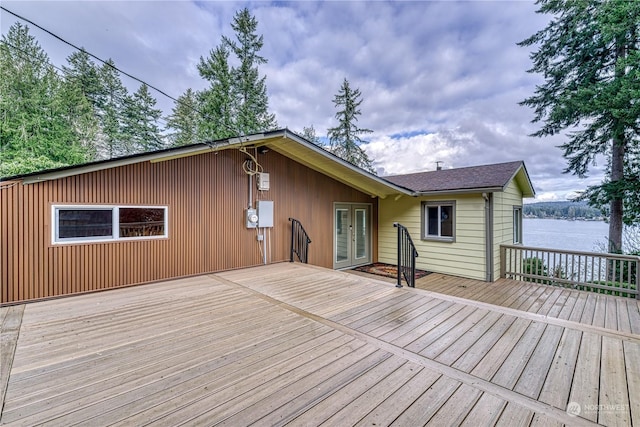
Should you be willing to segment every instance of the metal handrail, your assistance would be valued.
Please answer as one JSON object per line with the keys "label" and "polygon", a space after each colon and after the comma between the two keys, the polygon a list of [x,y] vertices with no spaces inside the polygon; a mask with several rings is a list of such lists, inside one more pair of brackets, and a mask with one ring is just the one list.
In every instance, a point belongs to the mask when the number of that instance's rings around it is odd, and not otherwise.
{"label": "metal handrail", "polygon": [[294,254],[296,254],[301,263],[308,263],[308,248],[311,241],[306,231],[298,219],[289,218],[292,224],[291,229],[291,239],[290,262],[294,262]]}
{"label": "metal handrail", "polygon": [[621,296],[640,298],[640,257],[619,254],[578,251],[571,251],[515,245],[500,245],[500,276],[504,278],[557,286]]}
{"label": "metal handrail", "polygon": [[396,287],[402,287],[402,280],[403,276],[409,287],[415,287],[415,260],[418,256],[418,253],[406,227],[398,223],[393,223],[394,227],[398,228],[397,239],[398,240],[397,247],[398,254],[397,271],[397,282]]}

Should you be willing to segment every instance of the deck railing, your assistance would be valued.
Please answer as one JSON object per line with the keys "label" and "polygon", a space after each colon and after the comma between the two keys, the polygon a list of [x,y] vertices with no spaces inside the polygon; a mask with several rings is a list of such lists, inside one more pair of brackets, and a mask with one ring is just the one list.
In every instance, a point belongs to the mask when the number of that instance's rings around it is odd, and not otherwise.
{"label": "deck railing", "polygon": [[618,296],[640,298],[639,286],[640,274],[640,257],[606,253],[568,251],[512,245],[501,245],[501,277],[530,282],[571,288]]}
{"label": "deck railing", "polygon": [[397,241],[397,252],[398,257],[397,266],[397,282],[396,287],[402,287],[402,280],[403,276],[409,287],[415,287],[415,258],[418,257],[418,253],[407,229],[399,223],[393,223],[394,227],[398,228]]}
{"label": "deck railing", "polygon": [[308,263],[308,248],[311,241],[307,233],[301,223],[297,219],[289,218],[291,222],[291,239],[290,262],[294,262],[294,254],[297,255],[299,260],[303,263]]}

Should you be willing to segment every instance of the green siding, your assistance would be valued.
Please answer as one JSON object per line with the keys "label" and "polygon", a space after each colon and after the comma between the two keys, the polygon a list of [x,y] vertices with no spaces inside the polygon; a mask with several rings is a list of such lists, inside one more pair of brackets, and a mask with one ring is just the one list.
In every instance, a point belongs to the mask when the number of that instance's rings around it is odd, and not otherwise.
{"label": "green siding", "polygon": [[[379,235],[378,258],[380,262],[395,264],[397,255],[397,231],[393,226],[393,222],[398,222],[407,227],[419,253],[417,260],[417,268],[436,272],[481,280],[485,280],[485,250],[484,237],[485,233],[484,200],[481,194],[469,195],[412,198],[404,196],[397,200],[390,198],[379,200]],[[455,219],[455,242],[443,242],[421,240],[421,206],[423,201],[452,201],[456,202]]]}

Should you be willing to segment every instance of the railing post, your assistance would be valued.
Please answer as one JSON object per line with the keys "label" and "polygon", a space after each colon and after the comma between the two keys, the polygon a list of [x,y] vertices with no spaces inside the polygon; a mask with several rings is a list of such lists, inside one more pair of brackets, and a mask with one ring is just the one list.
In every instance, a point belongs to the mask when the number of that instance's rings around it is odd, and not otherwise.
{"label": "railing post", "polygon": [[394,223],[394,227],[398,228],[397,237],[397,279],[396,288],[402,288],[402,281],[401,283],[402,277],[402,242],[401,229],[398,227],[399,223]]}
{"label": "railing post", "polygon": [[402,277],[403,275],[409,287],[415,287],[415,259],[418,255],[418,253],[406,227],[403,226],[398,223],[393,223],[394,227],[398,228],[397,239],[397,282],[396,287],[402,288]]}
{"label": "railing post", "polygon": [[294,262],[294,253],[298,255],[299,260],[304,263],[308,263],[308,247],[312,240],[308,236],[307,232],[299,221],[293,218],[288,219],[292,222],[291,235],[291,239],[290,262]]}
{"label": "railing post", "polygon": [[290,218],[288,219],[291,221],[291,236],[290,255],[290,262],[294,262],[294,242],[295,226],[295,222]]}
{"label": "railing post", "polygon": [[640,257],[636,257],[635,264],[635,281],[636,299],[640,299]]}

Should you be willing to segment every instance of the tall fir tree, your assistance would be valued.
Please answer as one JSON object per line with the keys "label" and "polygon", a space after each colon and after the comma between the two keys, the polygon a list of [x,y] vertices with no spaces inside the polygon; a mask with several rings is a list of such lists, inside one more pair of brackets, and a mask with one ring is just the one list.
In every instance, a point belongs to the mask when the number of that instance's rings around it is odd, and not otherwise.
{"label": "tall fir tree", "polygon": [[303,130],[301,134],[302,137],[318,146],[323,147],[323,144],[321,139],[317,136],[316,131],[313,125],[308,126],[310,127],[303,127]]}
{"label": "tall fir tree", "polygon": [[209,82],[209,87],[197,93],[197,100],[202,116],[199,122],[198,137],[202,140],[208,141],[238,136],[234,118],[237,113],[237,104],[234,92],[234,82],[229,62],[229,50],[224,46],[219,46],[211,51],[207,59],[201,57],[198,66],[198,70],[201,76]]}
{"label": "tall fir tree", "polygon": [[[561,147],[568,164],[565,172],[584,177],[597,156],[603,154],[607,160],[606,181],[601,185],[589,187],[583,196],[595,206],[609,205],[609,251],[616,252],[621,251],[623,222],[631,223],[640,220],[640,212],[624,209],[625,200],[632,202],[640,190],[637,174],[633,175],[633,164],[637,164],[638,122],[640,115],[640,60],[638,34],[640,30],[640,2],[619,0],[588,0],[572,1],[538,0],[539,13],[553,15],[552,19],[546,27],[520,43],[521,46],[536,47],[536,51],[530,55],[534,66],[528,71],[543,74],[544,83],[536,87],[535,94],[520,103],[535,110],[534,122],[542,122],[542,127],[533,135],[542,137],[568,131],[567,140]],[[628,203],[627,209],[638,205]]]}
{"label": "tall fir tree", "polygon": [[361,114],[359,107],[363,101],[361,93],[359,89],[352,89],[347,79],[345,78],[338,92],[334,97],[333,101],[338,110],[335,115],[338,122],[338,126],[328,129],[328,135],[330,143],[330,148],[333,153],[345,160],[370,172],[375,173],[372,163],[365,151],[359,145],[365,141],[361,137],[361,135],[372,133],[372,130],[358,127],[357,122],[358,118]]}
{"label": "tall fir tree", "polygon": [[48,56],[29,32],[28,27],[17,23],[11,26],[0,42],[0,118],[0,175],[5,176],[26,173],[44,169],[76,164],[91,159],[90,152],[85,145],[87,135],[82,128],[90,124],[90,113],[87,117],[86,101],[80,94],[67,85],[55,71]]}
{"label": "tall fir tree", "polygon": [[97,117],[104,102],[105,95],[100,77],[100,73],[99,69],[85,50],[81,50],[71,54],[67,59],[68,66],[62,66],[65,79],[68,83],[76,86],[87,99],[94,109]]}
{"label": "tall fir tree", "polygon": [[235,55],[239,62],[239,67],[232,67],[233,85],[237,104],[236,108],[235,125],[237,133],[241,135],[271,130],[278,126],[274,114],[269,113],[268,100],[266,85],[266,76],[259,77],[258,65],[267,63],[267,59],[258,54],[263,46],[263,36],[256,34],[258,22],[251,14],[247,7],[235,14],[231,27],[235,32],[236,41],[223,36],[223,44]]}
{"label": "tall fir tree", "polygon": [[150,93],[147,84],[142,84],[139,88],[132,96],[128,98],[124,108],[123,123],[123,139],[126,150],[125,154],[132,154],[142,152],[153,151],[161,149],[165,146],[158,122],[162,115],[162,110],[155,108],[157,101]]}
{"label": "tall fir tree", "polygon": [[174,147],[194,144],[199,141],[198,134],[198,130],[200,122],[200,106],[198,102],[197,95],[190,87],[185,93],[178,98],[172,110],[172,114],[167,117],[167,125],[169,145]]}
{"label": "tall fir tree", "polygon": [[123,84],[112,60],[110,58],[99,70],[99,77],[102,84],[100,121],[101,123],[101,132],[98,143],[98,150],[101,158],[112,158],[127,154],[131,151],[131,147],[124,134],[124,111],[129,95],[127,89]]}

